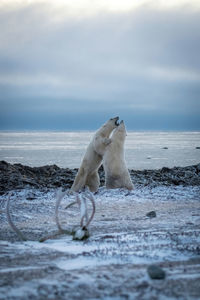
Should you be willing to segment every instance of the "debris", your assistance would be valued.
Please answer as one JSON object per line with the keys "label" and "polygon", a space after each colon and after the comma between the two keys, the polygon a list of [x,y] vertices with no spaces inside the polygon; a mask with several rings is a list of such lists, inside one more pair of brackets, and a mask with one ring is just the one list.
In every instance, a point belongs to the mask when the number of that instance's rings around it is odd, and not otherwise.
{"label": "debris", "polygon": [[73,240],[84,240],[88,238],[89,236],[89,232],[87,228],[85,227],[81,228],[80,228],[76,230],[73,234]]}
{"label": "debris", "polygon": [[155,279],[160,279],[158,280],[164,279],[166,275],[164,270],[159,267],[160,266],[154,265],[153,264],[151,265],[147,268],[148,275],[149,273],[150,278]]}
{"label": "debris", "polygon": [[146,216],[150,218],[155,218],[156,216],[156,212],[155,211],[151,211],[147,213]]}

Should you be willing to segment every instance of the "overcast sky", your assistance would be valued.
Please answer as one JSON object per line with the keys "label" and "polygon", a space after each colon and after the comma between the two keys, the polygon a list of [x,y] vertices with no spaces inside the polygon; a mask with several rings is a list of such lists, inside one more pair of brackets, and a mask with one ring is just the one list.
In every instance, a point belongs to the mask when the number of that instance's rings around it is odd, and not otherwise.
{"label": "overcast sky", "polygon": [[170,0],[166,1],[158,0],[147,1],[143,0],[55,0],[22,0],[1,0],[0,7],[0,129],[49,129],[53,130],[88,129],[96,129],[109,118],[119,115],[120,119],[124,119],[128,129],[137,130],[200,130],[200,1]]}

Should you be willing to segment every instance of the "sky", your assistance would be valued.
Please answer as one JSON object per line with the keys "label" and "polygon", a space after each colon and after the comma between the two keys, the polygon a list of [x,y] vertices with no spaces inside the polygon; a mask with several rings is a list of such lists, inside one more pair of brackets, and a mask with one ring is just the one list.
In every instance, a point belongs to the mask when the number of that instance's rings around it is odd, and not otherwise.
{"label": "sky", "polygon": [[96,129],[109,118],[117,116],[124,120],[128,130],[200,130],[200,0],[195,0],[55,0],[0,0],[0,130],[81,130]]}

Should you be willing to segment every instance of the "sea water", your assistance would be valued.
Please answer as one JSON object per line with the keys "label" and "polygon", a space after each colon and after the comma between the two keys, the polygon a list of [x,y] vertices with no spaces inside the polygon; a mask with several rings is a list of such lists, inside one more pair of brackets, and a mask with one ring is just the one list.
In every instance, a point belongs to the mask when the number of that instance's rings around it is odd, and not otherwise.
{"label": "sea water", "polygon": [[[4,132],[0,131],[0,160],[4,160],[11,163],[19,163],[31,166],[39,166],[55,164],[60,167],[79,168],[81,160],[90,141],[94,133],[93,131],[51,132],[47,131],[45,132],[37,131],[25,132]],[[185,166],[200,163],[200,136],[200,132],[138,132],[128,131],[125,145],[125,156],[128,168],[137,170],[148,169],[156,169],[164,167]]]}

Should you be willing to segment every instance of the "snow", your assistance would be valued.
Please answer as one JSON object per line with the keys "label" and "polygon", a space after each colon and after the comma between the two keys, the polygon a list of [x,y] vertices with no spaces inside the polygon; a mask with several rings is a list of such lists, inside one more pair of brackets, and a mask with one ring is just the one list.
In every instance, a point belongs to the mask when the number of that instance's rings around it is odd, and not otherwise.
{"label": "snow", "polygon": [[85,197],[80,196],[80,212],[81,210],[80,216],[81,218],[86,217],[87,211],[86,205],[86,201]]}
{"label": "snow", "polygon": [[[16,225],[30,241],[20,242],[15,234],[8,225],[5,212],[6,200],[7,196],[0,196],[1,211],[0,254],[0,299],[116,299],[198,299],[200,274],[200,186],[160,186],[154,187],[142,186],[130,192],[124,189],[108,190],[100,188],[98,193],[94,195],[96,207],[96,212],[89,229],[90,237],[84,241],[74,241],[70,235],[59,235],[42,243],[38,242],[39,238],[56,233],[55,212],[56,192],[52,190],[46,192],[38,190],[32,190],[12,191],[11,196],[11,215]],[[77,204],[65,210],[66,205],[74,201],[74,196],[66,194],[62,200],[59,210],[59,219],[62,227],[71,229],[80,224],[80,217],[85,215],[87,209],[89,213],[93,210],[91,203],[83,204],[80,210]],[[166,279],[159,283],[149,278],[146,270],[149,264],[157,264],[166,270]],[[156,212],[156,218],[150,218],[145,215],[152,210]],[[27,195],[33,192],[36,198],[32,200],[27,200]]]}

